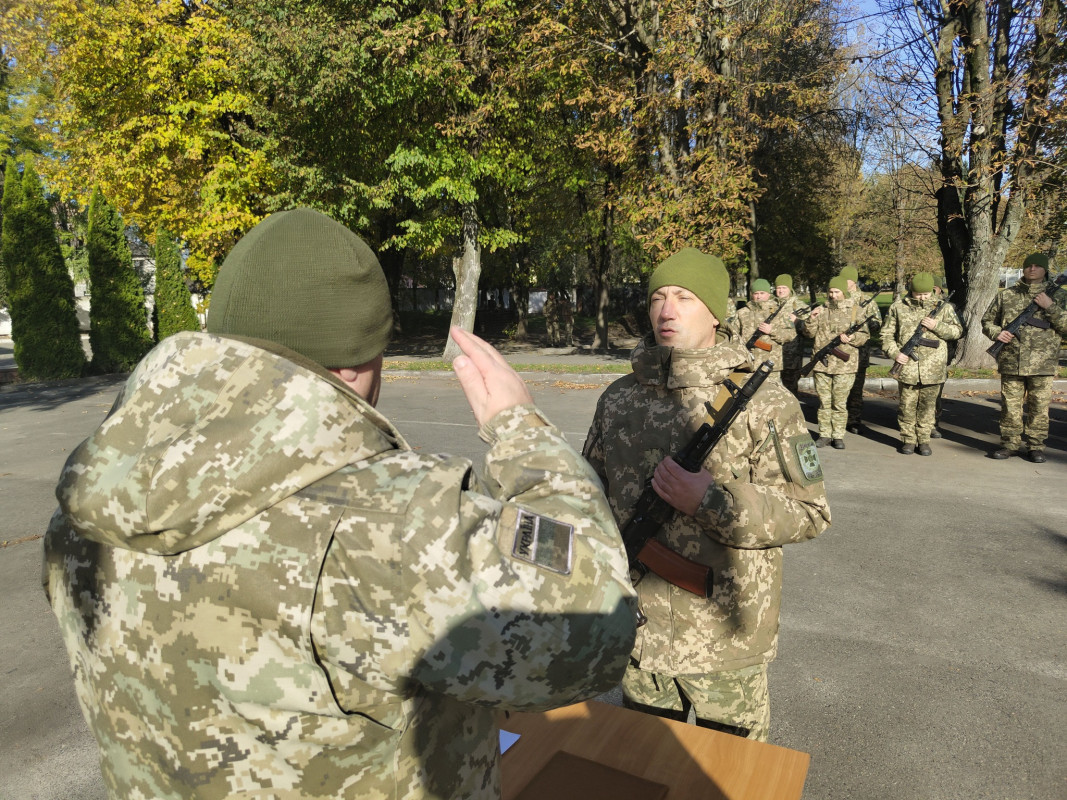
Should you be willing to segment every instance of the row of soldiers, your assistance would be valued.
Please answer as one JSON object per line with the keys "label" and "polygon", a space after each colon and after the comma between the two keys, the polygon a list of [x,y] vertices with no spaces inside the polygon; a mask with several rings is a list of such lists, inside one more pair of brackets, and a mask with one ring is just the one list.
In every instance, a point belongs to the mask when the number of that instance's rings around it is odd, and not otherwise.
{"label": "row of soldiers", "polygon": [[[759,360],[771,358],[784,386],[797,395],[800,375],[812,372],[819,400],[817,445],[845,449],[845,433],[862,434],[863,384],[872,352],[878,346],[893,363],[891,373],[899,382],[898,422],[901,454],[932,455],[930,440],[942,438],[938,426],[951,346],[965,333],[957,311],[944,295],[944,282],[925,272],[912,276],[908,293],[891,303],[884,320],[873,295],[859,289],[857,269],[848,266],[829,282],[826,305],[808,306],[794,294],[792,275],[777,275],[773,288],[764,278],[752,282],[750,303],[736,312],[730,325]],[[1067,335],[1067,292],[1057,291],[1064,280],[1049,281],[1047,256],[1036,252],[1024,259],[1022,280],[999,293],[981,320],[984,334],[998,344],[997,362],[1002,384],[1000,426],[1001,444],[989,456],[1000,460],[1024,453],[1034,463],[1042,463],[1049,426],[1048,409],[1062,338]],[[811,361],[804,365],[804,336],[813,340]],[[1011,325],[1026,310],[1026,324]]]}

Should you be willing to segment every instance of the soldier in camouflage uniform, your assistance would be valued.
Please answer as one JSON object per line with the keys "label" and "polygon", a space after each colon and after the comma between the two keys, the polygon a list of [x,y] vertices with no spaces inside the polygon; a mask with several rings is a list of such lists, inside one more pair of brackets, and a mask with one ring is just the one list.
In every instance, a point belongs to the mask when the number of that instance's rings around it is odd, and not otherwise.
{"label": "soldier in camouflage uniform", "polygon": [[868,341],[859,348],[858,360],[855,378],[846,401],[847,416],[846,429],[848,433],[861,434],[865,429],[862,424],[863,392],[871,355],[878,342],[882,321],[881,312],[876,302],[867,303],[871,296],[861,290],[858,284],[858,270],[854,267],[845,267],[840,273],[847,281],[849,301],[859,307],[867,304],[863,311],[868,321],[867,325]]}
{"label": "soldier in camouflage uniform", "polygon": [[[1005,459],[1018,454],[1023,443],[1027,444],[1029,459],[1037,464],[1047,461],[1043,451],[1049,428],[1048,406],[1057,369],[1062,337],[1067,336],[1067,293],[1048,282],[1048,259],[1044,254],[1036,253],[1024,259],[1022,280],[1010,288],[1000,291],[982,319],[983,332],[987,337],[1006,343],[997,360],[1001,377],[1002,397],[1000,428],[1001,447],[991,454],[992,459]],[[1015,337],[1005,329],[1032,301],[1041,308],[1030,324],[1022,326]]]}
{"label": "soldier in camouflage uniform", "polygon": [[[918,273],[911,278],[910,296],[898,299],[890,306],[882,330],[882,348],[886,356],[902,365],[897,378],[899,383],[898,422],[901,440],[900,453],[928,456],[932,453],[929,443],[936,420],[936,403],[947,375],[948,351],[947,342],[957,340],[962,333],[962,327],[951,304],[947,304],[936,310],[941,301],[933,296],[934,282],[931,273]],[[919,325],[924,329],[922,342],[914,351],[917,361],[901,353],[901,347],[907,343]]]}
{"label": "soldier in camouflage uniform", "polygon": [[133,371],[104,424],[69,457],[56,491],[60,504],[45,538],[46,586],[71,658],[80,703],[100,747],[103,775],[112,798],[499,798],[498,709],[543,709],[591,697],[618,684],[634,641],[633,592],[619,535],[595,474],[534,405],[522,381],[493,349],[469,333],[452,331],[463,353],[454,366],[489,447],[483,484],[465,459],[419,454],[374,407],[392,318],[385,278],[372,251],[345,227],[309,209],[271,215],[237,244],[219,272],[206,333],[180,333],[164,340]]}
{"label": "soldier in camouflage uniform", "polygon": [[[779,311],[779,301],[772,296],[770,283],[764,279],[758,279],[752,283],[752,300],[748,305],[737,312],[735,318],[740,341],[745,345],[754,335],[759,334],[756,346],[750,348],[751,356],[758,361],[769,359],[774,363],[772,375],[780,378],[783,362],[783,346],[796,338],[796,330],[787,307]],[[772,314],[777,314],[772,321],[767,320]],[[761,343],[766,349],[759,347]]]}
{"label": "soldier in camouflage uniform", "polygon": [[[649,294],[653,332],[638,344],[631,357],[633,373],[614,382],[602,395],[583,451],[605,484],[618,523],[625,524],[651,475],[653,490],[678,511],[656,538],[672,550],[712,569],[714,588],[709,598],[691,593],[650,572],[637,586],[640,605],[649,622],[642,626],[622,685],[627,706],[684,721],[692,708],[699,725],[762,740],[767,739],[769,720],[766,668],[776,654],[784,544],[810,539],[829,526],[830,516],[819,462],[797,401],[779,383],[766,380],[697,473],[687,473],[671,458],[706,419],[705,402],[720,399],[724,382],[735,370],[750,371],[755,365],[743,343],[718,337],[718,320],[726,316],[727,275],[721,261],[689,247],[665,260],[652,275]],[[742,384],[748,375],[733,375],[734,383]]]}
{"label": "soldier in camouflage uniform", "polygon": [[794,293],[792,275],[783,273],[776,277],[774,291],[778,302],[784,307],[782,314],[788,314],[789,322],[793,327],[794,336],[782,345],[782,362],[781,379],[784,386],[795,396],[799,396],[799,384],[800,372],[803,366],[804,340],[798,333],[796,324],[800,314],[806,316],[808,308]]}
{"label": "soldier in camouflage uniform", "polygon": [[847,360],[831,355],[823,362],[816,363],[813,370],[815,386],[820,402],[818,417],[820,433],[816,443],[820,447],[830,444],[834,449],[845,449],[844,439],[847,420],[846,401],[856,376],[858,364],[858,350],[870,337],[863,327],[849,335],[844,332],[862,318],[858,306],[848,302],[849,297],[846,278],[838,276],[830,280],[827,306],[814,308],[809,316],[798,323],[802,332],[814,339],[813,353],[837,339],[840,350],[849,356]]}

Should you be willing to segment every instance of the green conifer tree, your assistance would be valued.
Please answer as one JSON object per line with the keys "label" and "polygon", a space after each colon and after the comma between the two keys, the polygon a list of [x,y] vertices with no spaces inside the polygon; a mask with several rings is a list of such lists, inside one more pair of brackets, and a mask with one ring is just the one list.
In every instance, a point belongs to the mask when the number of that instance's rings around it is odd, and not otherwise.
{"label": "green conifer tree", "polygon": [[182,331],[200,331],[200,326],[192,302],[191,294],[181,272],[181,260],[178,244],[162,227],[157,230],[155,251],[156,255],[156,281],[154,314],[156,341],[161,341],[172,334]]}
{"label": "green conifer tree", "polygon": [[119,214],[97,188],[90,199],[89,225],[86,243],[91,300],[90,307],[90,345],[92,353],[92,371],[99,374],[130,371],[152,346],[142,287],[133,266],[132,256],[124,234],[125,227]]}
{"label": "green conifer tree", "polygon": [[[17,261],[21,248],[17,247],[14,238],[10,247],[5,243],[9,232],[9,226],[3,225],[3,240],[4,244],[0,245],[0,305],[10,308],[9,288],[12,284],[12,274],[17,267]],[[10,158],[6,160],[2,206],[3,220],[8,219],[11,211],[21,205],[22,199],[21,177],[14,159]],[[18,231],[14,228],[10,228],[10,236],[17,238]]]}
{"label": "green conifer tree", "polygon": [[43,187],[35,170],[27,164],[21,184],[21,203],[11,197],[11,184],[5,180],[5,222],[3,234],[3,256],[9,279],[8,287],[15,358],[21,378],[25,380],[50,380],[81,376],[85,369],[85,358],[81,343],[75,303],[73,282],[65,266],[52,217],[44,196]]}

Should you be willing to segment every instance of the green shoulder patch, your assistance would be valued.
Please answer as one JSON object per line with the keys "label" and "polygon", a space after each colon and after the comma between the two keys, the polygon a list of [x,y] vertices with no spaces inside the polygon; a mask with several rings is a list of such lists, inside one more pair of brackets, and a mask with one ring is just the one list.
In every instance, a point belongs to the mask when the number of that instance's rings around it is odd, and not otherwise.
{"label": "green shoulder patch", "polygon": [[570,575],[572,567],[574,529],[572,525],[530,512],[523,509],[519,509],[516,523],[512,557],[560,574]]}

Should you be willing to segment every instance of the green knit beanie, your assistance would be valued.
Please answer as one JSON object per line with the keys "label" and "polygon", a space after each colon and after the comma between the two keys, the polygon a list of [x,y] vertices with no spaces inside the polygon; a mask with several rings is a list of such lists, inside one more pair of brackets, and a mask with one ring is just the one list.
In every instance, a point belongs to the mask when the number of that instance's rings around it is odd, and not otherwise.
{"label": "green knit beanie", "polygon": [[840,276],[857,284],[859,279],[857,268],[850,266],[846,266],[840,271]]}
{"label": "green knit beanie", "polygon": [[760,292],[772,293],[772,288],[769,282],[765,279],[760,278],[754,281],[751,286],[751,293]]}
{"label": "green knit beanie", "polygon": [[910,285],[912,293],[928,293],[933,291],[934,285],[934,280],[932,274],[927,272],[920,272],[912,276]]}
{"label": "green knit beanie", "polygon": [[1034,253],[1024,258],[1023,265],[1024,269],[1029,264],[1035,264],[1043,268],[1047,274],[1049,266],[1049,261],[1047,255],[1040,253]]}
{"label": "green knit beanie", "polygon": [[237,335],[267,340],[289,348],[329,369],[352,367],[369,362],[384,351],[392,332],[392,312],[387,282],[376,256],[363,240],[345,226],[310,208],[298,208],[270,215],[245,235],[234,247],[221,267],[211,297],[207,328],[209,333]]}
{"label": "green knit beanie", "polygon": [[789,274],[780,274],[775,279],[775,286],[787,286],[791,291],[793,288],[793,277]]}
{"label": "green knit beanie", "polygon": [[845,299],[849,299],[850,295],[847,280],[843,275],[838,275],[830,280],[829,285],[829,289],[838,289],[842,291]]}
{"label": "green knit beanie", "polygon": [[655,290],[667,286],[678,286],[686,289],[696,295],[712,313],[720,324],[725,322],[728,315],[727,308],[727,299],[729,291],[729,278],[723,262],[717,257],[705,254],[694,248],[684,248],[659,264],[650,277],[648,296],[649,303]]}
{"label": "green knit beanie", "polygon": [[944,277],[940,276],[934,276],[934,285],[939,288],[945,288],[945,281]]}

